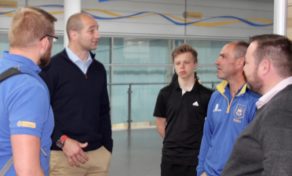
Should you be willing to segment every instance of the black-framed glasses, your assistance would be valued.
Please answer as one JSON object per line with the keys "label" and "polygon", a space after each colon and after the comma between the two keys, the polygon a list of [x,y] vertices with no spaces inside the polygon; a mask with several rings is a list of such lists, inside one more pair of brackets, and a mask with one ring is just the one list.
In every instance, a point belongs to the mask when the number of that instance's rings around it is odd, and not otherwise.
{"label": "black-framed glasses", "polygon": [[53,35],[47,34],[43,36],[40,40],[41,40],[46,37],[50,37],[53,38],[53,42],[56,42],[58,39],[58,37]]}

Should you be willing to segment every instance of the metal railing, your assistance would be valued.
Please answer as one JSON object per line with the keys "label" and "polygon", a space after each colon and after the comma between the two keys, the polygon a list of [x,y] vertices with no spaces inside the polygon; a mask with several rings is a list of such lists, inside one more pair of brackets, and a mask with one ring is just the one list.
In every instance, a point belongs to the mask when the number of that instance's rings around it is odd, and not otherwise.
{"label": "metal railing", "polygon": [[[131,126],[133,121],[132,116],[132,102],[133,96],[132,98],[133,90],[133,86],[145,85],[146,86],[157,85],[161,85],[161,88],[170,83],[110,83],[108,84],[109,88],[109,95],[111,100],[112,98],[112,87],[115,86],[127,86],[127,121],[126,119],[127,126],[127,130],[131,130],[132,127]],[[218,82],[201,82],[201,84],[206,85],[210,85],[206,87],[209,87],[213,89],[215,88],[216,84],[218,84]]]}

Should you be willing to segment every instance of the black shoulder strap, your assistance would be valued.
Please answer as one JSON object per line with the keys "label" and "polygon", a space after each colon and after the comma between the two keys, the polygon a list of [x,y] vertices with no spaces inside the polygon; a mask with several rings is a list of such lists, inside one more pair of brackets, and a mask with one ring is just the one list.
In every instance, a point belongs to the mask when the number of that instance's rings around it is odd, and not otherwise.
{"label": "black shoulder strap", "polygon": [[11,68],[10,68],[0,74],[0,82],[1,82],[6,79],[14,75],[21,73],[19,69],[13,67]]}

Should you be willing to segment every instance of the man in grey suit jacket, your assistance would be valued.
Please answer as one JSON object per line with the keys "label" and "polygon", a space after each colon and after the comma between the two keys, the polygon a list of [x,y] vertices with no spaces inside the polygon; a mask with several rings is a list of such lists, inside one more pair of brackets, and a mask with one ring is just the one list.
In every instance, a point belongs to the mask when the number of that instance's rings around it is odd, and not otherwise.
{"label": "man in grey suit jacket", "polygon": [[246,128],[238,139],[234,147],[233,151],[229,160],[223,171],[222,176],[237,176],[241,175],[248,176],[255,176],[259,175],[272,176],[291,176],[292,174],[292,88],[292,45],[290,40],[283,36],[272,34],[266,34],[252,37],[250,45],[247,50],[245,61],[244,71],[248,82],[252,89],[263,95],[256,104],[258,109],[254,121]]}

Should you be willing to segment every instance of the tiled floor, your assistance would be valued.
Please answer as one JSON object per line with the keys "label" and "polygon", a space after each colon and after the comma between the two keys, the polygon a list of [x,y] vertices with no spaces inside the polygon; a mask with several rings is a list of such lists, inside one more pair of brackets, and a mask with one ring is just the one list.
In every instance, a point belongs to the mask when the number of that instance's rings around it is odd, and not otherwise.
{"label": "tiled floor", "polygon": [[161,154],[162,140],[156,131],[156,129],[144,129],[138,130],[134,129],[129,134],[128,131],[113,131],[114,146],[110,171],[110,176],[160,176],[160,166]]}

